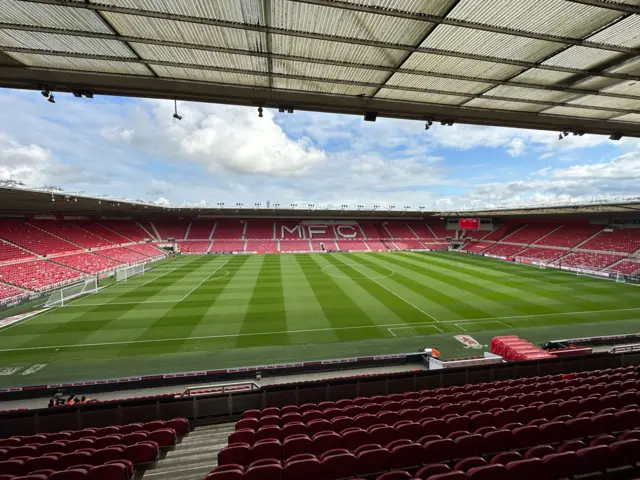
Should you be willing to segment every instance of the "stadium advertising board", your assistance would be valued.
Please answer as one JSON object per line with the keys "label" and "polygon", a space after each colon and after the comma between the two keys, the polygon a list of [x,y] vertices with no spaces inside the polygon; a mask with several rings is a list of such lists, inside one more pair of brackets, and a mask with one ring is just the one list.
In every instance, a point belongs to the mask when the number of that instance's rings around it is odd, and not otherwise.
{"label": "stadium advertising board", "polygon": [[480,227],[480,219],[478,218],[460,218],[459,221],[459,228],[465,230],[478,230]]}

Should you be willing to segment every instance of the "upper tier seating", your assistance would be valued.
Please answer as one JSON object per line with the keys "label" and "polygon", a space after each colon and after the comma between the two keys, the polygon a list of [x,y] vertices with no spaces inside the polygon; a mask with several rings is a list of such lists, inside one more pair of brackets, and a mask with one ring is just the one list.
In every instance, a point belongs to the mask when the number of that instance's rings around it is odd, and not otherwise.
{"label": "upper tier seating", "polygon": [[455,237],[456,231],[447,229],[443,221],[439,222],[428,223],[429,228],[431,229],[437,238],[442,239],[449,237]]}
{"label": "upper tier seating", "polygon": [[421,222],[410,222],[406,224],[415,232],[419,239],[435,240],[435,236],[431,229]]}
{"label": "upper tier seating", "polygon": [[12,243],[20,246],[26,249],[41,255],[49,255],[64,252],[76,251],[82,248],[43,231],[20,220],[0,220],[0,236]]}
{"label": "upper tier seating", "polygon": [[113,245],[111,242],[77,226],[70,222],[59,220],[38,220],[30,223],[37,227],[64,239],[70,242],[85,248],[91,248],[104,247]]}
{"label": "upper tier seating", "polygon": [[239,220],[233,219],[221,219],[217,220],[215,228],[212,237],[214,239],[237,240],[241,240],[245,227],[245,223],[243,223]]}
{"label": "upper tier seating", "polygon": [[212,232],[215,225],[215,220],[200,220],[196,219],[191,221],[191,227],[188,233],[188,240],[206,240],[210,238]]}
{"label": "upper tier seating", "polygon": [[245,252],[246,242],[241,240],[240,241],[226,240],[215,240],[210,248],[210,252],[217,253],[240,252]]}
{"label": "upper tier seating", "polygon": [[8,284],[0,283],[0,300],[6,300],[10,298],[20,297],[27,293],[25,291]]}
{"label": "upper tier seating", "polygon": [[147,238],[150,238],[155,241],[161,240],[158,236],[158,234],[154,228],[154,226],[152,222],[148,221],[139,221],[141,222],[136,222],[148,233],[144,236]]}
{"label": "upper tier seating", "polygon": [[11,261],[31,258],[35,260],[36,256],[29,252],[0,240],[0,263]]}
{"label": "upper tier seating", "polygon": [[565,247],[574,247],[597,232],[602,229],[602,226],[592,225],[583,225],[579,226],[571,225],[563,225],[563,226],[535,243],[537,245],[541,245]]}
{"label": "upper tier seating", "polygon": [[162,221],[155,220],[153,223],[159,235],[161,240],[165,240],[169,238],[175,238],[176,240],[180,240],[185,239],[189,223],[188,221]]}
{"label": "upper tier seating", "polygon": [[151,244],[138,244],[134,245],[129,245],[127,248],[137,253],[153,258],[164,254],[165,253],[155,246]]}
{"label": "upper tier seating", "polygon": [[[138,242],[152,238],[147,232],[140,227],[137,222],[124,220],[101,220],[99,223],[103,226],[118,233],[131,241]],[[121,243],[127,243],[126,241]]]}
{"label": "upper tier seating", "polygon": [[544,260],[555,260],[568,253],[568,250],[563,250],[548,248],[538,248],[532,247],[522,251],[517,255],[519,256],[529,258]]}
{"label": "upper tier seating", "polygon": [[477,253],[482,251],[496,244],[492,243],[484,242],[470,242],[465,244],[462,248],[462,250]]}
{"label": "upper tier seating", "polygon": [[503,238],[502,241],[506,242],[526,244],[530,244],[551,232],[559,226],[557,225],[551,225],[529,224],[511,234]]}
{"label": "upper tier seating", "polygon": [[418,240],[405,239],[399,240],[395,239],[393,243],[396,245],[399,250],[424,250],[424,245]]}
{"label": "upper tier seating", "polygon": [[444,250],[448,249],[449,245],[448,243],[422,241],[423,245],[427,248],[431,250]]}
{"label": "upper tier seating", "polygon": [[93,234],[103,238],[114,244],[120,244],[129,243],[132,241],[124,236],[106,227],[99,223],[94,222],[82,221],[74,221],[70,222],[77,226],[86,230],[87,230]]}
{"label": "upper tier seating", "polygon": [[301,240],[305,238],[307,233],[299,221],[277,221],[275,229],[276,231],[276,239],[297,240]]}
{"label": "upper tier seating", "polygon": [[335,251],[339,249],[335,241],[327,240],[317,240],[315,241],[311,241],[312,251],[317,252],[323,251],[322,245],[324,245],[324,251]]}
{"label": "upper tier seating", "polygon": [[280,240],[280,252],[310,252],[310,241],[286,240]]}
{"label": "upper tier seating", "polygon": [[148,256],[138,252],[134,251],[127,247],[113,247],[115,248],[103,249],[96,252],[96,254],[119,261],[122,263],[133,263],[138,262],[144,260],[148,258]]}
{"label": "upper tier seating", "polygon": [[389,233],[394,239],[414,239],[417,237],[408,225],[404,223],[394,222],[387,222],[385,225],[386,229]]}
{"label": "upper tier seating", "polygon": [[278,252],[278,241],[272,240],[251,240],[246,242],[246,251],[250,252],[269,253]]}
{"label": "upper tier seating", "polygon": [[35,261],[0,266],[0,281],[31,290],[43,290],[51,286],[72,280],[81,278],[82,273],[44,260],[37,260]]}
{"label": "upper tier seating", "polygon": [[385,238],[390,238],[391,236],[385,228],[380,222],[364,221],[360,221],[359,224],[361,231],[367,239],[373,239],[375,240]]}
{"label": "upper tier seating", "polygon": [[212,242],[210,241],[205,241],[199,240],[201,241],[188,241],[178,242],[178,246],[181,252],[190,253],[206,253],[208,252]]}
{"label": "upper tier seating", "polygon": [[486,241],[497,241],[501,240],[515,231],[522,226],[519,224],[503,224],[496,229],[489,233],[485,236],[480,239]]}
{"label": "upper tier seating", "polygon": [[91,253],[78,253],[56,257],[51,260],[54,262],[86,273],[93,274],[108,270],[113,270],[121,266],[121,262],[99,255]]}
{"label": "upper tier seating", "polygon": [[178,418],[169,421],[159,420],[142,423],[134,423],[121,426],[115,425],[98,428],[91,428],[33,435],[8,437],[0,439],[0,478],[38,480],[49,478],[59,480],[129,480],[141,477],[142,469],[155,463],[160,457],[160,451],[172,448],[177,444],[179,439],[189,432],[189,424],[186,419]]}
{"label": "upper tier seating", "polygon": [[626,260],[615,265],[608,267],[612,270],[623,273],[627,275],[633,275],[640,272],[640,259],[635,261],[628,261]]}
{"label": "upper tier seating", "polygon": [[274,238],[274,221],[262,220],[248,220],[246,223],[246,229],[244,235],[244,239],[260,239],[265,240]]}
{"label": "upper tier seating", "polygon": [[640,248],[640,228],[631,229],[617,230],[610,232],[603,231],[582,245],[580,245],[580,249],[619,252],[630,253],[634,252]]}
{"label": "upper tier seating", "polygon": [[584,267],[602,269],[623,258],[623,256],[610,254],[604,254],[585,252],[576,252],[568,255],[555,262],[565,266],[580,267]]}
{"label": "upper tier seating", "polygon": [[518,253],[522,251],[526,248],[524,246],[518,245],[503,244],[497,243],[483,251],[483,253],[499,256],[510,257],[517,255],[521,255]]}
{"label": "upper tier seating", "polygon": [[341,251],[369,251],[368,245],[364,241],[354,240],[349,240],[345,241],[341,240],[336,242],[338,246]]}

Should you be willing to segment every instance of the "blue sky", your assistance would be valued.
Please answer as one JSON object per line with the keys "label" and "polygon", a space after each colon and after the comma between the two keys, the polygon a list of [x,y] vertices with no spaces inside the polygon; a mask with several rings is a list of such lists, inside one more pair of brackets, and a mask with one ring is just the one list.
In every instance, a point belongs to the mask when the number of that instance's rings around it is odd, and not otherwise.
{"label": "blue sky", "polygon": [[465,125],[444,126],[434,125],[426,132],[423,123],[379,118],[376,123],[364,122],[361,117],[302,112],[289,114],[266,109],[261,119],[254,108],[178,102],[183,121],[173,120],[173,102],[109,97],[78,99],[66,94],[56,94],[56,104],[49,104],[39,93],[0,89],[0,110],[6,113],[0,119],[0,179],[20,181],[31,187],[54,185],[66,190],[176,204],[259,203],[342,205],[421,206],[438,209],[493,206],[582,199],[603,196],[634,196],[640,194],[640,143],[633,138],[614,142],[602,136],[570,136],[558,141],[558,133]]}

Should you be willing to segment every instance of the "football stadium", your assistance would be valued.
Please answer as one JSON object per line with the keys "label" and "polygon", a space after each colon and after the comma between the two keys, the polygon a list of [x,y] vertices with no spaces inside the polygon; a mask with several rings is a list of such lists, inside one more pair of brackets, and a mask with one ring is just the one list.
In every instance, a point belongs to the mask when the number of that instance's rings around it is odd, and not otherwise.
{"label": "football stadium", "polygon": [[[240,196],[255,187],[250,174],[271,172],[230,159],[231,173],[215,168],[205,174],[231,180],[221,188],[239,196],[233,203],[135,200],[122,196],[115,175],[129,159],[125,144],[145,141],[134,128],[146,121],[139,103],[134,117],[125,117],[129,99],[171,103],[171,128],[155,137],[175,137],[197,112],[192,105],[249,109],[259,122],[276,118],[320,119],[312,127],[322,131],[328,118],[357,117],[363,122],[415,121],[426,136],[450,128],[508,128],[553,135],[559,145],[591,144],[594,156],[605,155],[604,144],[640,139],[639,2],[634,0],[132,0],[0,0],[0,110],[8,113],[0,125],[0,393],[0,480],[363,480],[640,479],[640,195],[635,167],[623,170],[633,189],[614,190],[615,178],[601,174],[613,196],[533,195],[531,201],[506,204],[454,201],[402,206],[384,201],[354,203],[346,165],[340,205],[302,200],[243,203]],[[67,108],[63,101],[95,102],[98,118],[106,101],[129,131],[103,125],[97,137],[90,122],[74,136],[93,155],[83,158],[85,165],[101,163],[99,137],[122,143],[99,180],[107,191],[95,193],[21,182],[19,159],[35,157],[33,169],[45,171],[52,150],[72,157],[73,149],[58,138],[80,125],[49,113],[26,125],[4,91],[37,97],[41,106]],[[150,175],[135,182],[153,184],[158,170],[175,185],[188,178],[141,155],[134,160]],[[297,171],[311,168],[294,155],[280,175],[266,176],[285,196]],[[309,138],[292,128],[287,133],[306,156],[322,157]],[[42,140],[22,146],[6,133],[13,122]],[[601,173],[559,149],[560,162],[579,162],[564,171]],[[517,157],[522,144],[504,142],[497,136],[481,147],[500,145]],[[340,143],[357,145],[375,140],[344,131]],[[414,156],[434,165],[442,160],[411,144]],[[224,124],[216,123],[218,148],[227,155]],[[388,189],[370,186],[379,195],[404,191],[389,179]],[[497,165],[479,165],[507,178],[514,173]],[[372,162],[391,180],[392,163]],[[426,172],[412,165],[406,183]],[[541,165],[537,179],[558,173]],[[616,163],[634,157],[634,150],[623,150]],[[268,153],[285,158],[287,148],[279,146]],[[366,187],[370,168],[357,169]],[[537,161],[553,155],[543,149]],[[508,184],[488,183],[494,191]]]}

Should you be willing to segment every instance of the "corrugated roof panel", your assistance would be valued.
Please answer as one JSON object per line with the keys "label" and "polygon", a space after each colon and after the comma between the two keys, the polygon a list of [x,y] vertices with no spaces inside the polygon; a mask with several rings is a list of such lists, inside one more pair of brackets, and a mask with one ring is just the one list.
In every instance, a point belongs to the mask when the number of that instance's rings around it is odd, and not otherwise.
{"label": "corrugated roof panel", "polygon": [[361,68],[357,68],[308,63],[273,59],[273,72],[282,74],[334,80],[339,80],[360,82],[373,83],[383,83],[390,73],[384,71],[372,71]]}
{"label": "corrugated roof panel", "polygon": [[366,40],[378,41],[395,44],[410,45],[418,43],[426,34],[433,25],[426,22],[405,19],[375,14],[359,12],[283,0],[271,0],[271,23],[273,27]]}
{"label": "corrugated roof panel", "polygon": [[484,109],[490,109],[505,110],[529,112],[537,112],[547,108],[546,106],[526,103],[498,100],[483,98],[475,98],[466,103],[464,107],[470,107]]}
{"label": "corrugated roof panel", "polygon": [[263,87],[268,87],[268,80],[267,76],[242,74],[231,72],[222,72],[206,70],[178,67],[173,67],[158,65],[153,65],[154,71],[161,77],[190,80],[199,82],[216,83],[236,85],[245,85]]}
{"label": "corrugated roof panel", "polygon": [[626,47],[635,48],[640,47],[640,16],[636,15],[632,15],[606,28],[592,36],[588,37],[589,41],[605,44],[617,45]]}
{"label": "corrugated roof panel", "polygon": [[614,122],[615,121],[634,123],[640,123],[640,114],[635,114],[631,113],[633,114],[628,114],[621,116],[613,118]]}
{"label": "corrugated roof panel", "polygon": [[554,85],[563,82],[576,74],[570,73],[539,69],[530,69],[513,78],[514,81],[519,81],[524,83],[528,83],[540,85]]}
{"label": "corrugated roof panel", "polygon": [[451,92],[467,93],[471,94],[483,92],[492,86],[492,84],[486,83],[476,82],[461,80],[455,80],[444,78],[400,73],[396,73],[388,80],[387,85],[401,86],[431,90],[437,90]]}
{"label": "corrugated roof panel", "polygon": [[290,36],[271,34],[271,41],[272,52],[276,54],[295,56],[305,58],[327,60],[342,62],[357,63],[391,67],[397,65],[407,53],[401,50],[381,48],[368,46]]}
{"label": "corrugated roof panel", "polygon": [[12,47],[34,49],[46,51],[65,52],[135,58],[135,56],[125,44],[119,41],[90,38],[85,38],[76,36],[60,34],[54,34],[16,30],[8,30],[0,29],[0,46],[5,47]]}
{"label": "corrugated roof panel", "polygon": [[448,11],[454,0],[431,0],[427,1],[421,0],[341,0],[345,3],[367,6],[371,6],[402,11],[407,12],[441,16]]}
{"label": "corrugated roof panel", "polygon": [[421,45],[422,47],[495,57],[499,58],[529,61],[538,61],[561,49],[564,45],[552,42],[504,34],[439,24]]}
{"label": "corrugated roof panel", "polygon": [[562,102],[575,96],[575,94],[555,91],[503,85],[500,85],[485,93],[486,96],[533,100],[556,102]]}
{"label": "corrugated roof panel", "polygon": [[197,65],[209,66],[233,69],[264,72],[268,71],[267,62],[267,58],[245,55],[241,55],[202,50],[198,50],[145,44],[131,43],[136,51],[143,59]]}
{"label": "corrugated roof panel", "polygon": [[451,12],[448,17],[462,20],[538,33],[576,38],[580,38],[603,27],[624,14],[608,9],[554,0],[462,0]]}
{"label": "corrugated roof panel", "polygon": [[95,3],[148,11],[159,12],[202,18],[223,20],[254,25],[263,23],[262,2],[254,0],[190,0],[186,1],[168,0],[95,0],[90,3]]}
{"label": "corrugated roof panel", "polygon": [[623,57],[624,53],[602,50],[579,46],[572,46],[543,62],[544,65],[548,65],[585,70],[591,69],[604,62]]}
{"label": "corrugated roof panel", "polygon": [[606,70],[607,72],[614,73],[619,73],[632,74],[636,75],[640,74],[640,58],[635,58],[625,62],[615,67]]}
{"label": "corrugated roof panel", "polygon": [[619,115],[619,113],[600,110],[592,110],[580,108],[558,106],[560,107],[553,107],[542,112],[541,115],[552,115],[576,117],[593,118],[607,119]]}
{"label": "corrugated roof panel", "polygon": [[603,92],[629,95],[640,96],[640,82],[634,81],[622,81],[618,83],[609,87],[602,89]]}
{"label": "corrugated roof panel", "polygon": [[263,51],[267,41],[263,33],[237,29],[151,18],[105,12],[104,16],[121,35],[147,39],[152,39],[183,43],[230,48],[254,51]]}
{"label": "corrugated roof panel", "polygon": [[6,23],[53,28],[63,30],[84,31],[110,34],[112,33],[96,13],[86,9],[16,1],[17,0],[0,0],[0,23]]}
{"label": "corrugated roof panel", "polygon": [[403,65],[401,68],[436,73],[445,73],[455,75],[460,75],[475,78],[497,79],[501,80],[509,78],[522,70],[522,67],[476,60],[417,52],[412,54]]}
{"label": "corrugated roof panel", "polygon": [[572,84],[571,86],[577,88],[589,90],[593,90],[598,91],[616,84],[622,81],[619,79],[604,77],[588,77]]}
{"label": "corrugated roof panel", "polygon": [[151,72],[144,65],[137,63],[123,62],[112,60],[101,60],[55,56],[36,54],[10,53],[8,54],[26,65],[34,67],[91,72],[100,72],[116,74],[142,75],[151,76]]}
{"label": "corrugated roof panel", "polygon": [[469,97],[464,97],[452,95],[425,93],[427,92],[417,92],[405,91],[388,89],[382,88],[375,98],[381,98],[393,100],[399,100],[424,103],[440,104],[455,105],[459,105],[469,100]]}
{"label": "corrugated roof panel", "polygon": [[327,83],[319,81],[307,81],[292,79],[273,78],[273,82],[274,88],[288,90],[305,91],[354,96],[359,95],[370,96],[374,94],[376,89],[371,87],[364,87],[353,85]]}
{"label": "corrugated roof panel", "polygon": [[640,110],[640,99],[636,100],[629,99],[594,95],[587,95],[571,101],[568,103],[573,104],[598,107],[617,108],[628,110]]}

